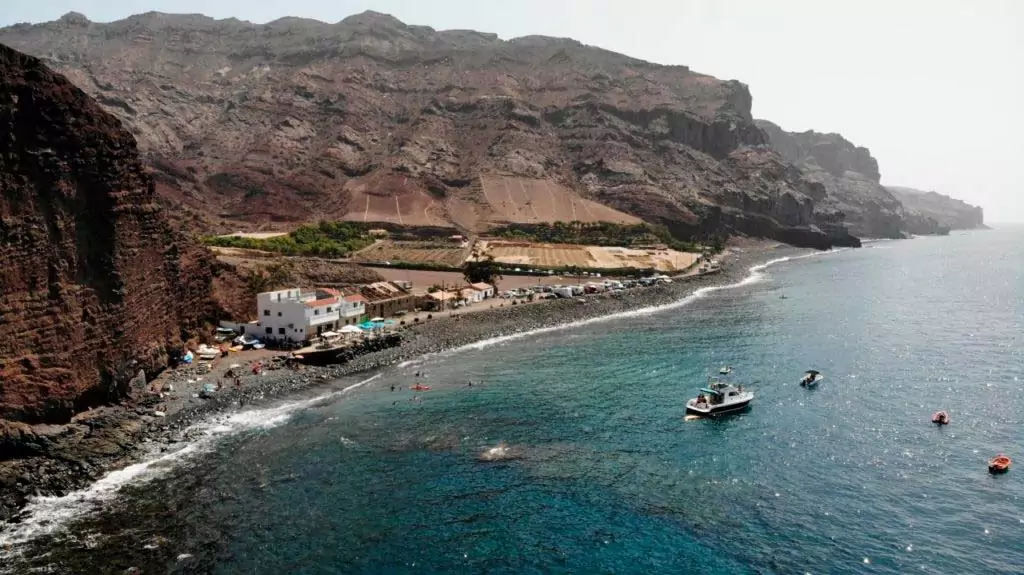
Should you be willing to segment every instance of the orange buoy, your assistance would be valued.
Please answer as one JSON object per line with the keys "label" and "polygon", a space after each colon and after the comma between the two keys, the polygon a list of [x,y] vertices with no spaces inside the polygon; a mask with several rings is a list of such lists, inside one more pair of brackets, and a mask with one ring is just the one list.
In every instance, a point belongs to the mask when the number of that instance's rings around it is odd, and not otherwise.
{"label": "orange buoy", "polygon": [[1011,458],[1002,454],[1000,454],[989,461],[989,469],[990,473],[1004,473],[1008,471],[1012,463]]}

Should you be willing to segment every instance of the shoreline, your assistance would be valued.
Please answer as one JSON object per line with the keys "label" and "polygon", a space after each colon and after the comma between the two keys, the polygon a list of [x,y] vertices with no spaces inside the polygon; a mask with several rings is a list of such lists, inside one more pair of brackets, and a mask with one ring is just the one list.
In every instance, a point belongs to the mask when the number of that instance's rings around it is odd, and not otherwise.
{"label": "shoreline", "polygon": [[187,445],[195,426],[214,417],[245,413],[244,408],[269,406],[273,401],[300,394],[318,388],[340,393],[371,382],[377,375],[344,389],[331,389],[337,380],[392,367],[426,356],[447,352],[497,339],[504,340],[527,336],[538,330],[555,330],[585,322],[612,320],[618,315],[681,303],[703,288],[720,288],[739,282],[752,275],[751,268],[781,258],[801,255],[809,250],[787,246],[762,244],[732,250],[722,258],[722,270],[716,274],[695,275],[674,280],[672,284],[650,287],[617,295],[605,294],[585,296],[586,304],[574,299],[553,300],[527,305],[497,307],[433,320],[404,329],[402,345],[364,355],[343,364],[321,367],[305,366],[300,372],[283,367],[258,376],[247,373],[241,378],[242,389],[226,389],[201,402],[181,401],[162,418],[152,415],[156,407],[168,401],[152,395],[124,405],[104,407],[78,414],[69,425],[42,426],[44,434],[23,426],[14,430],[20,440],[36,451],[37,455],[0,462],[0,535],[25,519],[25,507],[37,496],[61,496],[88,487],[113,472],[160,454],[176,454],[178,446]]}

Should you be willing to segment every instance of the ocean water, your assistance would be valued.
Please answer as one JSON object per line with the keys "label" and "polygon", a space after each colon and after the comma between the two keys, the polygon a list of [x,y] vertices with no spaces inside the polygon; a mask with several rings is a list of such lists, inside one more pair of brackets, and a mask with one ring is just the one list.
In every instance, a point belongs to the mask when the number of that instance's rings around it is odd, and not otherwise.
{"label": "ocean water", "polygon": [[[206,424],[190,452],[136,468],[102,490],[37,503],[33,520],[0,535],[9,572],[119,573],[133,566],[146,573],[831,573],[1024,573],[1024,352],[1024,227],[895,242],[777,262],[735,288],[710,292],[670,309],[491,342],[337,383],[307,396]],[[733,365],[733,378],[757,393],[753,406],[744,413],[712,420],[685,420],[682,406],[720,365]],[[1001,451],[1016,459],[1019,467],[1000,477],[987,474],[986,460]],[[796,383],[809,367],[826,374],[819,388],[807,391]],[[481,453],[504,444],[514,459],[480,462]],[[940,429],[928,421],[935,410],[949,409],[953,423]],[[417,394],[407,390],[420,370],[432,391]]]}

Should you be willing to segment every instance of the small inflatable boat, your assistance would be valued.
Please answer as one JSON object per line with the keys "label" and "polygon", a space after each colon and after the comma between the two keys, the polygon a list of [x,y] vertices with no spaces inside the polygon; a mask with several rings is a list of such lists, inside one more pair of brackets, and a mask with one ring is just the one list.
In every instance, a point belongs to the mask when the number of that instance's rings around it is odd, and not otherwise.
{"label": "small inflatable boat", "polygon": [[937,411],[932,417],[931,421],[939,425],[945,425],[950,423],[950,419],[949,414],[945,411]]}
{"label": "small inflatable boat", "polygon": [[427,391],[431,390],[431,386],[421,385],[423,384],[418,384],[409,388],[413,391]]}
{"label": "small inflatable boat", "polygon": [[1010,458],[1002,454],[1000,454],[990,460],[988,466],[989,472],[995,474],[1004,473],[1008,471],[1012,462]]}

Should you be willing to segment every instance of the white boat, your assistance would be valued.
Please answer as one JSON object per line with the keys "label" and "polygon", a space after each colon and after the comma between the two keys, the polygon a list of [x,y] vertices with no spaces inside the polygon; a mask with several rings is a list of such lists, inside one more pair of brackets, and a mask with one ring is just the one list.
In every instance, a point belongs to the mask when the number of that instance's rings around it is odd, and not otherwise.
{"label": "white boat", "polygon": [[815,370],[808,370],[805,375],[800,381],[800,385],[805,387],[812,388],[817,386],[818,384],[824,377],[821,373]]}
{"label": "white boat", "polygon": [[732,370],[731,366],[724,366],[720,368],[719,373],[722,375],[727,375],[731,374]]}
{"label": "white boat", "polygon": [[704,416],[717,415],[722,413],[736,411],[746,408],[754,398],[754,393],[744,390],[742,385],[736,386],[727,382],[709,379],[709,386],[700,390],[701,394],[696,398],[689,400],[686,405],[686,413]]}

